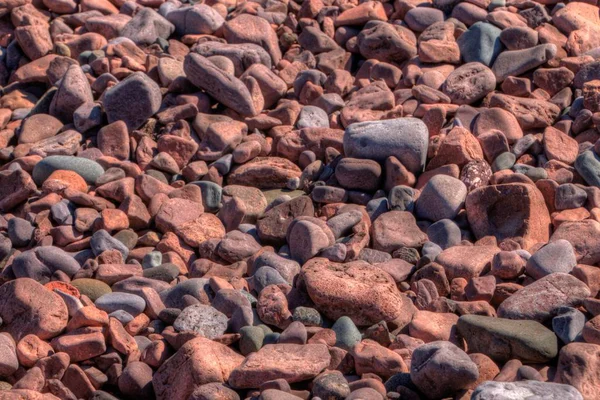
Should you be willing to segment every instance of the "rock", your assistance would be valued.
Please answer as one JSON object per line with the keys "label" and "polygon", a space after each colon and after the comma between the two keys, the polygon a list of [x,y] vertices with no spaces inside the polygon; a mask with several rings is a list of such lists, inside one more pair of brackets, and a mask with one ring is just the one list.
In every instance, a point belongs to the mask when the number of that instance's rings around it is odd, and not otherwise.
{"label": "rock", "polygon": [[574,308],[568,307],[559,309],[557,317],[556,315],[552,320],[552,328],[556,335],[566,344],[573,342],[580,338],[586,321],[585,315],[580,311]]}
{"label": "rock", "polygon": [[131,39],[135,44],[148,46],[157,41],[158,38],[167,39],[174,32],[175,28],[171,23],[158,13],[149,7],[142,7],[123,28],[121,31],[121,36]]}
{"label": "rock", "polygon": [[546,128],[554,123],[560,112],[560,107],[550,102],[538,99],[530,99],[507,95],[498,93],[494,93],[490,99],[490,107],[495,107],[503,109],[513,114],[516,118],[523,130],[539,128]]}
{"label": "rock", "polygon": [[[408,30],[386,23],[376,23],[366,29],[364,29],[358,34],[357,41],[358,48],[362,56],[369,59],[374,59],[385,62],[400,64],[409,59],[417,54],[416,41],[413,33]],[[385,40],[386,46],[379,45]]]}
{"label": "rock", "polygon": [[282,245],[285,241],[287,231],[290,225],[295,218],[301,216],[308,216],[312,217],[314,214],[314,207],[311,199],[307,196],[300,196],[278,205],[265,212],[262,216],[258,218],[257,225],[257,231],[261,241],[269,244]]}
{"label": "rock", "polygon": [[104,173],[104,169],[96,162],[88,159],[79,157],[63,156],[48,156],[36,164],[32,172],[32,176],[36,184],[41,186],[41,185],[51,174],[57,170],[64,170],[76,172],[79,175],[89,184],[94,184],[97,178]]}
{"label": "rock", "polygon": [[401,247],[412,247],[417,248],[422,246],[427,240],[427,235],[421,232],[414,217],[410,212],[404,211],[390,211],[382,214],[373,222],[371,234],[373,241],[373,248],[379,250],[391,253]]}
{"label": "rock", "polygon": [[498,309],[498,316],[503,318],[516,319],[529,319],[540,322],[544,322],[555,316],[560,307],[568,306],[570,307],[580,305],[585,297],[590,296],[590,291],[587,285],[571,275],[557,272],[546,276],[531,284],[519,290],[503,302]]}
{"label": "rock", "polygon": [[408,299],[398,291],[392,278],[385,272],[378,268],[361,261],[357,261],[345,264],[334,263],[322,258],[314,258],[305,264],[300,273],[306,285],[308,294],[315,304],[317,309],[330,319],[337,319],[343,316],[347,316],[352,319],[355,324],[360,326],[371,325],[382,320],[404,326],[409,322],[414,310]]}
{"label": "rock", "polygon": [[465,388],[478,379],[479,372],[475,363],[470,359],[468,355],[452,343],[443,341],[437,341],[422,345],[413,350],[411,362],[410,376],[412,381],[427,398],[442,398],[453,394],[461,389]]}
{"label": "rock", "polygon": [[396,156],[401,163],[412,173],[417,173],[423,170],[425,163],[427,152],[429,134],[426,125],[417,119],[413,118],[401,118],[390,120],[356,123],[347,127],[344,136],[344,153],[348,157],[367,159],[383,162],[388,156]]}
{"label": "rock", "polygon": [[154,392],[152,384],[152,378],[153,370],[146,364],[135,360],[134,362],[128,363],[119,377],[118,382],[119,390],[124,394],[130,396],[135,396],[144,399],[149,399],[154,398]]}
{"label": "rock", "polygon": [[226,22],[223,26],[223,34],[228,43],[252,43],[258,45],[266,50],[269,54],[274,64],[278,64],[281,59],[281,52],[279,48],[277,35],[270,25],[267,20],[250,14],[242,14]]}
{"label": "rock", "polygon": [[196,332],[209,339],[213,339],[224,334],[227,328],[228,319],[226,315],[220,312],[213,307],[201,304],[195,304],[184,309],[179,315],[173,324],[174,329],[179,332],[190,331]]}
{"label": "rock", "polygon": [[30,116],[23,121],[18,139],[20,144],[29,143],[36,143],[42,140],[55,136],[63,126],[62,122],[56,118],[50,115],[41,113]]}
{"label": "rock", "polygon": [[315,378],[313,382],[312,393],[315,396],[323,399],[342,400],[346,398],[351,392],[350,388],[347,381],[340,371],[326,371]]}
{"label": "rock", "polygon": [[15,373],[19,367],[19,361],[17,357],[15,341],[7,334],[0,334],[0,377],[9,377]]}
{"label": "rock", "polygon": [[222,16],[213,8],[205,4],[195,4],[192,6],[184,6],[178,9],[169,12],[166,17],[175,27],[177,33],[181,35],[190,34],[212,34],[222,27],[224,20]]}
{"label": "rock", "polygon": [[308,217],[300,217],[292,222],[288,230],[287,237],[287,241],[289,245],[291,257],[299,263],[303,264],[311,258],[317,255],[321,250],[333,245],[335,241],[333,234],[326,224],[320,220]]}
{"label": "rock", "polygon": [[571,244],[567,240],[562,239],[552,242],[535,252],[527,262],[526,267],[527,273],[535,279],[539,279],[555,272],[569,273],[577,264],[576,257]]}
{"label": "rock", "polygon": [[478,62],[471,62],[463,65],[453,71],[446,79],[443,86],[443,91],[451,100],[453,104],[471,104],[483,98],[495,89],[496,85],[496,78],[491,70],[484,65]]}
{"label": "rock", "polygon": [[336,343],[335,341],[335,346],[343,349],[349,351],[358,343],[361,341],[362,337],[360,332],[352,320],[352,319],[346,316],[342,316],[335,321],[331,328],[335,333]]}
{"label": "rock", "polygon": [[551,60],[556,56],[557,50],[557,46],[551,43],[546,43],[530,48],[521,50],[505,51],[499,54],[491,68],[496,77],[497,82],[503,82],[508,76],[518,76]]}
{"label": "rock", "polygon": [[16,341],[29,334],[34,334],[43,340],[52,338],[60,334],[67,324],[68,314],[66,305],[60,297],[30,278],[19,278],[0,285],[0,317],[2,321],[1,330],[10,334]]}
{"label": "rock", "polygon": [[14,259],[12,267],[15,275],[19,278],[31,278],[41,283],[47,283],[55,273],[59,271],[71,278],[80,269],[80,265],[71,255],[57,247],[44,246],[28,250],[22,253]]}
{"label": "rock", "polygon": [[228,382],[232,387],[240,389],[245,388],[258,388],[263,382],[277,379],[285,379],[288,383],[292,383],[314,378],[330,364],[331,357],[325,344],[309,344],[305,345],[291,344],[271,344],[263,347],[257,352],[251,354],[236,368],[231,373]]}
{"label": "rock", "polygon": [[491,24],[486,22],[477,22],[461,35],[457,41],[460,48],[461,55],[465,62],[478,62],[490,67],[493,65],[496,58],[503,49],[500,37],[502,30]]}
{"label": "rock", "polygon": [[143,312],[146,306],[146,303],[143,298],[135,294],[115,292],[107,293],[99,297],[95,302],[96,307],[109,313],[112,313],[116,311],[121,310],[128,312],[134,317]]}
{"label": "rock", "polygon": [[480,238],[491,235],[496,237],[498,241],[509,239],[522,240],[525,250],[540,242],[547,243],[550,235],[550,217],[543,196],[534,186],[520,183],[511,183],[482,187],[474,190],[468,194],[465,202],[468,220],[476,237]]}
{"label": "rock", "polygon": [[470,351],[485,354],[496,361],[503,362],[513,359],[518,359],[525,363],[544,363],[554,358],[558,353],[558,346],[557,339],[553,332],[537,322],[526,320],[511,320],[480,315],[463,315],[458,319],[457,328],[459,333],[466,341]]}
{"label": "rock", "polygon": [[104,95],[104,108],[107,114],[109,123],[120,121],[126,122],[127,128],[131,131],[140,127],[145,121],[159,110],[162,99],[159,86],[145,74],[137,71],[106,91]]}
{"label": "rock", "polygon": [[198,337],[186,342],[174,355],[161,365],[154,375],[152,382],[157,399],[187,400],[194,391],[202,385],[215,382],[227,382],[232,371],[244,361],[243,357],[224,345],[205,338]]}
{"label": "rock", "polygon": [[418,217],[436,222],[443,219],[453,219],[463,207],[465,199],[467,195],[467,189],[463,182],[455,178],[444,175],[434,175],[424,187],[415,205],[416,213]]}
{"label": "rock", "polygon": [[16,247],[23,247],[28,245],[31,240],[34,230],[35,229],[31,223],[21,218],[16,217],[8,220],[8,234],[13,246]]}
{"label": "rock", "polygon": [[598,247],[597,240],[597,232],[600,232],[600,224],[593,219],[581,221],[567,221],[561,224],[555,231],[552,236],[550,241],[553,242],[564,240],[568,241],[572,246],[578,263],[593,265],[600,261],[600,252],[597,251]]}
{"label": "rock", "polygon": [[435,258],[436,262],[443,266],[447,276],[450,281],[455,278],[463,278],[469,280],[482,274],[488,269],[495,255],[501,251],[497,246],[454,246],[443,251]]}
{"label": "rock", "polygon": [[90,85],[80,66],[76,65],[72,65],[68,69],[63,77],[56,93],[52,99],[50,106],[50,114],[56,117],[60,120],[66,123],[73,121],[73,114],[82,104],[94,102],[94,100]]}
{"label": "rock", "polygon": [[236,77],[221,70],[203,56],[191,52],[185,59],[184,64],[184,70],[188,79],[196,86],[204,90],[211,96],[221,103],[242,115],[250,117],[255,115],[262,110],[256,110],[250,92],[242,82]]}
{"label": "rock", "polygon": [[472,400],[483,400],[492,398],[497,399],[528,398],[531,397],[537,397],[547,399],[583,400],[581,394],[574,388],[568,385],[559,384],[547,382],[530,381],[508,382],[500,382],[488,381],[484,382],[475,389],[471,396]]}
{"label": "rock", "polygon": [[600,346],[595,344],[583,343],[571,343],[561,349],[558,360],[556,374],[554,380],[557,383],[571,385],[579,391],[585,400],[591,400],[595,398],[599,395],[600,379],[597,366],[600,361]]}
{"label": "rock", "polygon": [[574,166],[577,171],[583,178],[587,184],[596,187],[600,187],[600,158],[597,154],[592,151],[587,150],[583,152],[577,156]]}

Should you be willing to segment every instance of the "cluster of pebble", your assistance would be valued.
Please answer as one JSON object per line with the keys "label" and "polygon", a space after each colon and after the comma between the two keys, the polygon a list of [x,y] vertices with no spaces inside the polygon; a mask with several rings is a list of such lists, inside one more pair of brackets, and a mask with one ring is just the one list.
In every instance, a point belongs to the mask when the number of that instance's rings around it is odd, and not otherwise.
{"label": "cluster of pebble", "polygon": [[517,399],[594,400],[600,399],[600,15],[598,1],[522,0],[206,0],[200,4],[168,0],[1,0],[0,16],[0,400],[154,399],[165,400],[375,400],[396,399],[513,400]]}

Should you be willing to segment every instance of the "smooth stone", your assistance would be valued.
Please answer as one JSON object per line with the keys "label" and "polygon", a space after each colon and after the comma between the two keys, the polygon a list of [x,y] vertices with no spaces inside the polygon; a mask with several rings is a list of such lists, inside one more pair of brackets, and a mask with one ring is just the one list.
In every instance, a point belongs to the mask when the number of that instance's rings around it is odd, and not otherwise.
{"label": "smooth stone", "polygon": [[591,294],[589,287],[584,283],[573,276],[563,273],[553,273],[542,278],[519,290],[503,302],[498,308],[497,312],[499,317],[513,319],[528,319],[540,322],[544,322],[555,316],[557,311],[564,306],[568,306],[573,307],[582,304],[583,300]]}
{"label": "smooth stone", "polygon": [[464,204],[467,194],[467,188],[463,182],[456,178],[445,175],[435,175],[426,184],[416,202],[415,207],[416,213],[419,218],[435,221],[446,219],[454,219]]}
{"label": "smooth stone", "polygon": [[335,322],[331,328],[336,334],[336,341],[335,346],[343,349],[349,351],[358,343],[363,339],[360,332],[354,323],[350,318],[346,316],[342,316]]}
{"label": "smooth stone", "polygon": [[597,154],[590,150],[587,150],[580,154],[575,161],[574,166],[577,171],[583,178],[587,184],[591,186],[600,187],[600,158]]}
{"label": "smooth stone", "polygon": [[563,343],[567,344],[578,340],[581,336],[582,331],[586,322],[585,315],[577,309],[570,307],[565,307],[558,310],[557,315],[552,320],[552,328],[556,335],[561,339]]}
{"label": "smooth stone", "polygon": [[135,317],[144,311],[146,304],[145,300],[141,297],[134,294],[117,292],[114,292],[105,294],[98,298],[95,302],[96,307],[108,313],[111,313],[118,310],[122,310],[127,312]]}
{"label": "smooth stone", "polygon": [[491,66],[504,47],[500,39],[500,35],[502,30],[491,24],[486,22],[477,22],[461,35],[457,41],[460,49],[462,58],[466,62],[479,62],[489,67]]}
{"label": "smooth stone", "polygon": [[471,400],[510,400],[533,399],[556,400],[583,400],[581,393],[575,388],[569,385],[547,382],[542,382],[527,380],[528,381],[506,382],[485,381],[475,389],[471,395]]}
{"label": "smooth stone", "polygon": [[526,267],[526,273],[536,280],[555,272],[570,273],[577,264],[577,262],[573,247],[567,240],[561,239],[546,245],[534,253],[527,262]]}
{"label": "smooth stone", "polygon": [[97,178],[103,174],[104,170],[102,166],[96,162],[87,158],[56,155],[58,156],[48,156],[37,163],[33,169],[32,176],[36,184],[39,186],[56,170],[67,170],[75,172],[83,178],[89,184],[94,184]]}
{"label": "smooth stone", "polygon": [[464,315],[459,318],[457,325],[458,332],[466,340],[470,352],[482,353],[499,362],[504,362],[514,358],[518,359],[525,363],[541,363],[549,361],[558,354],[558,342],[554,333],[536,321],[522,320],[511,320],[480,315]]}
{"label": "smooth stone", "polygon": [[427,228],[427,235],[430,241],[439,246],[442,250],[454,246],[459,245],[462,239],[460,227],[450,219],[443,219],[434,223]]}
{"label": "smooth stone", "polygon": [[126,259],[129,253],[127,246],[117,239],[113,237],[105,230],[102,229],[97,231],[92,235],[91,242],[91,247],[93,251],[94,255],[98,256],[105,251],[110,250],[117,250],[123,255],[123,259]]}
{"label": "smooth stone", "polygon": [[371,159],[383,163],[388,156],[396,156],[407,169],[413,173],[417,173],[423,170],[426,161],[429,138],[428,128],[421,120],[414,118],[400,118],[388,120],[363,122],[351,124],[346,128],[343,140],[344,152],[347,157]]}
{"label": "smooth stone", "polygon": [[495,76],[498,83],[500,83],[510,76],[518,76],[547,62],[554,58],[557,52],[557,48],[555,44],[550,43],[546,43],[528,49],[509,51],[504,51],[498,55],[492,67]]}

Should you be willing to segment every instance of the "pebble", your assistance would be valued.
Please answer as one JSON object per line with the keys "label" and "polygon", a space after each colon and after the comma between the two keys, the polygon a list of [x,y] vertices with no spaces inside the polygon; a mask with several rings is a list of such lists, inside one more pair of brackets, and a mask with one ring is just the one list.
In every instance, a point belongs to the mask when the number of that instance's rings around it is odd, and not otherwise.
{"label": "pebble", "polygon": [[144,311],[146,303],[142,297],[129,293],[111,292],[103,295],[96,299],[94,303],[100,309],[109,313],[120,310],[126,311],[135,317]]}
{"label": "pebble", "polygon": [[55,156],[48,156],[36,164],[32,172],[32,176],[37,185],[41,185],[51,174],[57,170],[66,170],[75,172],[83,178],[89,184],[93,184],[99,176],[104,173],[104,169],[95,161],[80,157],[74,157],[57,155]]}

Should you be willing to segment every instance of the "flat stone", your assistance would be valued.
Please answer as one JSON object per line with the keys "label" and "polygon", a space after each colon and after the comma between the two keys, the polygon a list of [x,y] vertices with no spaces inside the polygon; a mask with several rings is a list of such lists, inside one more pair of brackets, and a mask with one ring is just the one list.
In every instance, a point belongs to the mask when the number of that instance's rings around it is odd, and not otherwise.
{"label": "flat stone", "polygon": [[513,320],[477,315],[463,315],[458,319],[457,328],[459,333],[466,341],[470,352],[482,353],[499,362],[505,362],[511,359],[518,359],[525,363],[546,363],[558,355],[558,342],[554,333],[536,321],[524,320]]}
{"label": "flat stone", "polygon": [[544,277],[533,283],[519,290],[503,302],[499,307],[497,311],[499,317],[511,319],[529,319],[540,322],[545,322],[556,315],[560,307],[566,306],[571,307],[581,305],[584,299],[590,295],[590,290],[587,285],[576,278],[570,275],[563,273],[554,273]]}
{"label": "flat stone", "polygon": [[583,400],[581,394],[576,389],[569,385],[546,382],[530,381],[508,382],[502,382],[486,381],[479,385],[473,392],[471,396],[471,400],[486,400],[491,398],[501,400],[533,398],[541,398],[551,400]]}
{"label": "flat stone", "polygon": [[347,127],[344,136],[344,152],[347,157],[371,159],[382,163],[388,156],[396,156],[407,169],[413,173],[417,173],[423,170],[427,154],[429,132],[425,124],[416,118],[401,118],[390,120],[355,123]]}
{"label": "flat stone", "polygon": [[325,344],[309,344],[305,345],[291,344],[271,344],[263,347],[257,352],[251,354],[235,369],[231,373],[228,382],[232,387],[240,389],[245,388],[257,388],[264,382],[276,379],[285,379],[288,383],[292,383],[314,378],[330,364],[331,357]]}
{"label": "flat stone", "polygon": [[209,339],[213,339],[222,335],[227,330],[228,317],[211,306],[200,304],[195,304],[184,309],[179,315],[173,324],[174,329],[179,332],[190,331],[196,332]]}

